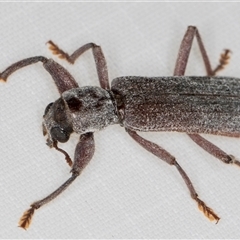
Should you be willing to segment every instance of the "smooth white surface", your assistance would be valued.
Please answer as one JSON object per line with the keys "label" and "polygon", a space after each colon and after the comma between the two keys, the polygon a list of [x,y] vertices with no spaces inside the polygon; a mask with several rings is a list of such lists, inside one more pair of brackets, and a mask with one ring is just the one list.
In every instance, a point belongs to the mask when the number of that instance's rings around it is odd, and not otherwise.
{"label": "smooth white surface", "polygon": [[[190,198],[188,190],[177,171],[141,148],[118,126],[113,126],[95,134],[96,150],[94,157],[89,165],[71,187],[54,201],[38,210],[28,231],[17,228],[18,219],[31,203],[44,197],[53,191],[70,176],[68,167],[62,154],[48,148],[42,135],[41,128],[42,115],[46,105],[60,97],[50,77],[40,63],[20,70],[12,75],[6,84],[0,83],[0,149],[1,156],[0,179],[0,238],[218,238],[239,238],[240,203],[240,168],[223,164],[194,144],[185,134],[169,133],[147,133],[141,134],[165,148],[174,155],[188,174],[200,196],[222,218],[217,225],[208,221],[197,208],[197,204]],[[179,46],[188,25],[196,25],[201,34],[214,67],[223,48],[230,48],[233,53],[230,64],[220,75],[239,76],[240,52],[239,3],[46,3],[0,3],[1,48],[0,72],[17,60],[39,55],[53,57],[45,44],[50,39],[54,41],[62,48],[70,53],[85,43],[94,42],[101,45],[107,60],[110,78],[127,75],[152,76],[161,76],[172,75]],[[72,66],[60,59],[54,58],[68,69],[77,80],[81,86],[98,84],[93,58],[90,51],[85,54]],[[239,140],[224,137],[206,136],[224,150],[240,158]],[[195,41],[186,75],[205,75],[204,66]],[[73,156],[78,137],[74,135],[70,142],[62,146]]]}

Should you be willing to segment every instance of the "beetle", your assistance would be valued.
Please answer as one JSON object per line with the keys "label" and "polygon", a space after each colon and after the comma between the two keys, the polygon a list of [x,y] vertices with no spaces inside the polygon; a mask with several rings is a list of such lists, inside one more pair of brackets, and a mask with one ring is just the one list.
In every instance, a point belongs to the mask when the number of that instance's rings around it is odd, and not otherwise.
{"label": "beetle", "polygon": [[[230,50],[225,50],[220,59],[219,65],[214,69],[212,68],[200,35],[197,28],[193,26],[189,26],[182,40],[175,67],[173,77],[142,77],[132,76],[120,77],[113,80],[110,88],[106,61],[100,46],[94,43],[88,43],[78,49],[70,56],[51,41],[47,42],[53,53],[73,64],[78,57],[88,50],[92,49],[98,75],[100,87],[94,86],[80,87],[68,71],[54,60],[39,56],[24,59],[13,64],[0,74],[0,79],[6,82],[8,77],[17,70],[34,63],[41,62],[53,79],[60,94],[60,98],[46,107],[43,117],[43,134],[47,136],[47,145],[63,153],[67,162],[71,167],[71,177],[57,189],[46,197],[31,204],[30,208],[24,213],[19,222],[19,226],[25,229],[29,228],[34,211],[54,199],[61,193],[77,178],[93,156],[95,147],[94,142],[94,132],[113,124],[118,124],[126,129],[127,133],[144,148],[169,164],[175,166],[185,182],[190,192],[191,197],[197,202],[199,208],[209,220],[219,221],[219,216],[200,199],[191,181],[186,173],[170,153],[156,144],[141,137],[136,131],[168,131],[185,132],[196,143],[202,148],[225,163],[240,165],[239,161],[233,156],[226,153],[201,136],[200,133],[213,134],[234,137],[240,137],[240,79],[227,77],[215,77],[216,73],[224,68],[230,57]],[[208,76],[184,76],[189,55],[194,37],[196,37]],[[73,163],[67,152],[58,147],[58,142],[64,143],[68,141],[73,132],[78,133],[80,138],[75,150]]]}

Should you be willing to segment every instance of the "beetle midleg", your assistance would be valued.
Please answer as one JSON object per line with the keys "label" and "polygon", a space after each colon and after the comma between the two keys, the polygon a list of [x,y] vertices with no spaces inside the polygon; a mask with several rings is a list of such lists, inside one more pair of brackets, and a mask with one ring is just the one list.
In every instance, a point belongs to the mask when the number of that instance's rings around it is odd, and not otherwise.
{"label": "beetle midleg", "polygon": [[[213,70],[212,69],[209,59],[202,40],[200,35],[196,27],[189,26],[180,46],[175,68],[174,73],[175,76],[179,76],[184,75],[186,68],[194,36],[196,36],[197,40],[200,50],[204,63],[206,71],[208,76],[214,76],[218,71],[222,70],[229,60],[230,51],[225,49],[225,53],[221,54],[220,61],[219,65]],[[240,166],[240,162],[233,156],[226,153],[210,142],[201,136],[197,134],[188,134],[191,139],[202,148],[209,153],[225,163],[233,163]]]}
{"label": "beetle midleg", "polygon": [[223,69],[226,64],[227,66],[230,55],[230,50],[225,50],[223,54],[222,53],[219,61],[219,65],[213,70],[212,69],[207,53],[200,35],[197,28],[193,26],[189,26],[185,34],[181,43],[178,55],[175,66],[174,72],[174,76],[181,76],[185,74],[185,72],[191,48],[193,41],[195,35],[196,37],[204,63],[207,74],[207,76],[213,76],[219,71]]}
{"label": "beetle midleg", "polygon": [[209,220],[218,222],[221,219],[214,212],[214,211],[205,204],[202,200],[198,198],[198,195],[195,190],[191,181],[185,172],[177,162],[174,156],[173,156],[168,152],[164,149],[162,148],[158,145],[141,137],[134,131],[132,131],[128,129],[126,129],[126,130],[130,136],[144,148],[159,158],[171,165],[174,165],[177,169],[185,182],[190,192],[191,197],[195,200],[198,204],[199,209],[205,214],[205,216],[209,218]]}
{"label": "beetle midleg", "polygon": [[46,204],[54,199],[59,195],[79,176],[81,172],[84,168],[89,162],[92,158],[94,153],[95,147],[94,142],[93,133],[87,133],[80,136],[80,139],[77,145],[75,150],[74,161],[73,166],[71,171],[72,175],[68,180],[57,189],[46,197],[42,199],[31,204],[31,208],[24,212],[24,213],[19,222],[19,226],[25,229],[29,227],[30,223],[35,210]]}
{"label": "beetle midleg", "polygon": [[100,46],[99,46],[94,43],[88,43],[84,45],[78,49],[71,55],[70,55],[61,49],[54,43],[50,40],[49,42],[48,40],[49,47],[53,54],[57,55],[61,58],[65,59],[70,63],[74,64],[75,60],[79,57],[86,51],[90,49],[92,49],[93,54],[95,62],[99,80],[100,84],[101,87],[105,89],[110,89],[109,82],[107,66],[105,58],[102,50]]}

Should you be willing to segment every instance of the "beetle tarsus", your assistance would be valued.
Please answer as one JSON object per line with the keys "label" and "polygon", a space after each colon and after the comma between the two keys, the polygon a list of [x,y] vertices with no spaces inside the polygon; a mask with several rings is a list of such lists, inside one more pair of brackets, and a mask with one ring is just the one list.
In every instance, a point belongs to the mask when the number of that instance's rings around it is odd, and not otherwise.
{"label": "beetle tarsus", "polygon": [[206,205],[203,201],[198,198],[194,199],[197,201],[198,205],[198,207],[210,221],[216,221],[216,225],[220,219],[216,213],[214,213],[214,211]]}
{"label": "beetle tarsus", "polygon": [[30,227],[28,226],[30,226],[33,215],[36,208],[33,206],[31,206],[31,208],[25,211],[20,219],[18,225],[19,223],[19,227],[24,228],[22,229],[28,230],[26,229]]}
{"label": "beetle tarsus", "polygon": [[231,51],[229,49],[225,49],[224,51],[225,52],[220,55],[219,64],[213,71],[212,74],[212,76],[214,76],[220,71],[224,69],[225,67],[229,62]]}
{"label": "beetle tarsus", "polygon": [[61,59],[66,59],[68,62],[73,64],[74,63],[70,60],[70,56],[65,52],[61,49],[54,43],[50,40],[46,43],[49,44],[49,48],[53,54],[58,56]]}

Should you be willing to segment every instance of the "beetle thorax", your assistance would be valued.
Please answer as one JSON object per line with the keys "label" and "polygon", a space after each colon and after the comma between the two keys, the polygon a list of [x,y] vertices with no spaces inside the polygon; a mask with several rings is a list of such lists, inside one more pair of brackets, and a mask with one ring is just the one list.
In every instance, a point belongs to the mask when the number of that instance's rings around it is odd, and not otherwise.
{"label": "beetle thorax", "polygon": [[88,87],[76,88],[67,91],[62,94],[62,98],[64,101],[68,110],[68,115],[71,119],[73,131],[77,133],[82,134],[88,132],[92,132],[103,129],[109,125],[118,123],[118,115],[117,117],[114,101],[111,97],[110,92],[99,87],[86,86]]}

